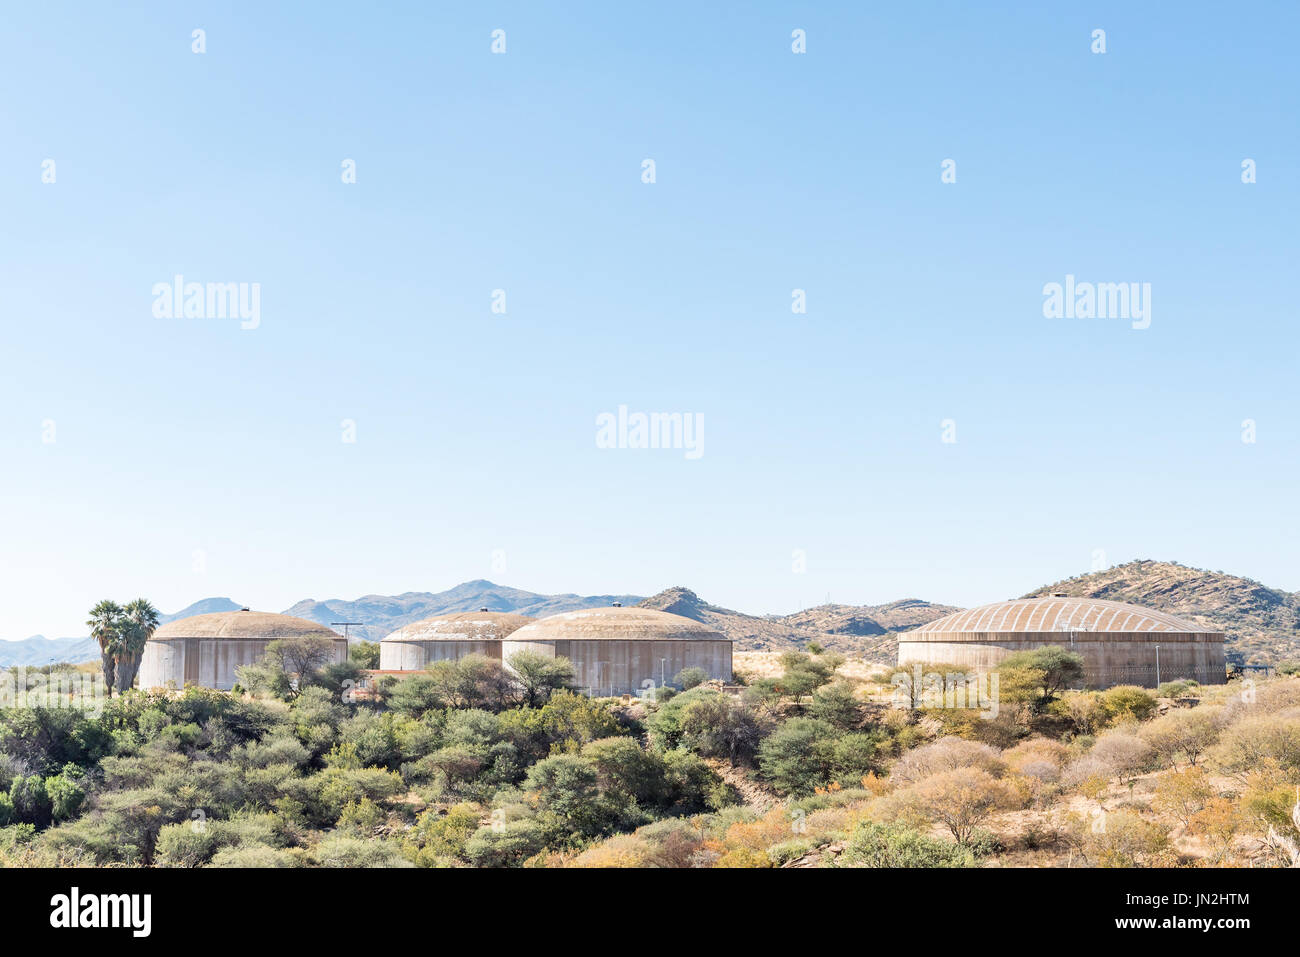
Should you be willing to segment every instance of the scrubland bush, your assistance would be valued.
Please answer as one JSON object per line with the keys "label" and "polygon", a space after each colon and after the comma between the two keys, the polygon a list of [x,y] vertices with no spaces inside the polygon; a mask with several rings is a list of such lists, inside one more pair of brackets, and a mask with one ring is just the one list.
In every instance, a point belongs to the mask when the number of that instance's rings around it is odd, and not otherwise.
{"label": "scrubland bush", "polygon": [[1126,811],[1114,811],[1099,817],[1074,816],[1071,820],[1067,832],[1072,843],[1090,865],[1100,867],[1136,867],[1150,865],[1158,866],[1172,863],[1166,830],[1158,824],[1146,821],[1136,814]]}
{"label": "scrubland bush", "polygon": [[968,842],[977,828],[996,812],[1017,805],[1018,797],[1014,789],[982,768],[968,766],[935,773],[908,785],[879,801],[881,812],[885,817],[915,826],[924,823],[940,824],[948,830],[959,845]]}
{"label": "scrubland bush", "polygon": [[910,784],[938,773],[966,768],[978,768],[998,777],[1006,770],[1006,765],[997,749],[985,744],[954,737],[945,737],[907,752],[895,763],[890,772],[890,777],[900,784]]}
{"label": "scrubland bush", "polygon": [[483,815],[477,805],[461,803],[446,809],[433,808],[422,813],[405,839],[403,851],[415,864],[422,866],[437,866],[454,862],[465,856],[466,844],[477,830]]}
{"label": "scrubland bush", "polygon": [[1130,721],[1144,722],[1154,711],[1157,705],[1155,697],[1147,691],[1137,686],[1120,685],[1108,689],[1100,694],[1100,704],[1109,725],[1114,726]]}
{"label": "scrubland bush", "polygon": [[706,688],[696,688],[677,695],[659,707],[647,718],[646,725],[652,743],[661,750],[683,749],[707,758],[724,758],[734,763],[747,763],[753,759],[771,722],[748,705],[728,695]]}
{"label": "scrubland bush", "polygon": [[1244,779],[1247,774],[1270,767],[1288,775],[1300,770],[1300,716],[1290,717],[1284,712],[1275,714],[1247,712],[1246,716],[1227,726],[1219,735],[1217,744],[1208,751],[1207,758],[1213,766],[1225,773]]}
{"label": "scrubland bush", "polygon": [[1204,770],[1196,767],[1190,767],[1180,772],[1161,776],[1157,782],[1152,802],[1154,808],[1169,815],[1186,827],[1190,826],[1191,819],[1216,795]]}
{"label": "scrubland bush", "polygon": [[335,834],[321,840],[314,852],[315,863],[320,866],[342,868],[373,867],[396,868],[413,866],[394,845],[387,841],[348,835]]}
{"label": "scrubland bush", "polygon": [[1176,699],[1192,696],[1200,690],[1200,684],[1194,680],[1184,679],[1173,681],[1165,682],[1160,685],[1156,692],[1157,696]]}
{"label": "scrubland bush", "polygon": [[1151,747],[1137,735],[1124,731],[1118,730],[1108,732],[1098,737],[1087,753],[1066,768],[1061,780],[1068,787],[1079,787],[1090,781],[1106,782],[1114,780],[1121,784],[1131,782],[1150,765],[1153,755]]}
{"label": "scrubland bush", "polygon": [[684,690],[689,690],[701,684],[708,679],[708,674],[704,669],[697,667],[687,667],[678,672],[672,684]]}
{"label": "scrubland bush", "polygon": [[836,862],[836,866],[846,867],[893,868],[938,868],[973,867],[976,862],[974,853],[969,849],[953,843],[927,836],[912,828],[897,824],[862,822],[854,832],[847,846]]}
{"label": "scrubland bush", "polygon": [[789,719],[764,740],[759,750],[759,772],[779,793],[797,796],[807,795],[816,789],[833,783],[857,781],[878,765],[886,738],[882,733],[843,733],[827,722],[812,718]]}
{"label": "scrubland bush", "polygon": [[1140,736],[1150,747],[1161,764],[1173,768],[1180,759],[1194,766],[1200,758],[1218,739],[1220,728],[1220,716],[1215,708],[1197,708],[1189,710],[1175,709],[1141,727]]}
{"label": "scrubland bush", "polygon": [[481,827],[466,844],[465,855],[472,864],[482,867],[495,867],[516,866],[545,849],[547,845],[547,834],[542,824],[530,819],[522,819],[509,822],[497,827]]}
{"label": "scrubland bush", "polygon": [[251,845],[223,848],[215,853],[208,866],[222,868],[282,868],[298,866],[298,861],[291,852],[262,845]]}

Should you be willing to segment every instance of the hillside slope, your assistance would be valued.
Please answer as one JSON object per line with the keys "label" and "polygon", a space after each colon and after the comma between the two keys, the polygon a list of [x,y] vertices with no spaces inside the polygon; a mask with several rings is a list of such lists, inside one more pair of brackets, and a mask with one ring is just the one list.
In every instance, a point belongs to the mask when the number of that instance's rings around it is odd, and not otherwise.
{"label": "hillside slope", "polygon": [[1281,660],[1300,658],[1300,594],[1270,588],[1247,578],[1198,569],[1171,562],[1139,560],[1041,587],[1023,597],[1035,597],[1054,592],[1134,603],[1176,614],[1213,630],[1224,631],[1229,661],[1250,664],[1274,664]]}
{"label": "hillside slope", "polygon": [[832,649],[882,660],[896,656],[896,633],[919,625],[958,609],[911,599],[876,606],[824,605],[783,616],[754,616],[706,603],[687,587],[675,586],[642,601],[641,606],[681,615],[709,624],[736,642],[736,651],[781,651],[800,648],[813,641]]}
{"label": "hillside slope", "polygon": [[333,622],[361,622],[349,630],[352,637],[376,642],[401,626],[432,616],[478,610],[485,607],[494,612],[512,612],[533,617],[544,617],[562,612],[609,605],[616,601],[631,605],[641,600],[641,596],[629,595],[580,596],[575,594],[543,595],[479,579],[466,582],[440,593],[409,592],[394,596],[368,595],[351,601],[335,599],[320,601],[306,598],[283,612],[328,625]]}
{"label": "hillside slope", "polygon": [[158,623],[165,624],[177,620],[197,615],[230,611],[236,611],[245,607],[225,597],[214,597],[198,601],[177,612],[169,614],[160,614]]}

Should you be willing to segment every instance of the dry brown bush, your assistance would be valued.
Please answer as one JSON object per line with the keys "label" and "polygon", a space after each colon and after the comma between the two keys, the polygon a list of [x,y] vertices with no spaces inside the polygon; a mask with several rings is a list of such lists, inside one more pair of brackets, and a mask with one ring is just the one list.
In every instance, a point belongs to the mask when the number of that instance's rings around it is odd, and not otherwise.
{"label": "dry brown bush", "polygon": [[994,776],[1001,776],[1006,768],[998,750],[988,745],[955,737],[947,737],[918,747],[904,754],[893,766],[890,775],[899,785],[911,784],[938,773],[965,768],[979,768]]}

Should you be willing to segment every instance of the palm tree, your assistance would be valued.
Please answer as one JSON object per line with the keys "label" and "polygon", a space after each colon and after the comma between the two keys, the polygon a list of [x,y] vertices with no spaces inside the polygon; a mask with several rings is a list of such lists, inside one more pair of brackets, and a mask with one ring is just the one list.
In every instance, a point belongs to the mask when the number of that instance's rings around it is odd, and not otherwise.
{"label": "palm tree", "polygon": [[124,618],[123,639],[116,658],[116,677],[119,694],[129,690],[133,683],[140,665],[145,645],[159,625],[159,612],[150,602],[142,598],[137,598],[126,605],[123,611]]}
{"label": "palm tree", "polygon": [[91,630],[91,637],[95,639],[101,648],[101,660],[107,691],[110,696],[115,683],[116,661],[122,639],[123,619],[123,609],[115,602],[106,599],[99,602],[90,612],[91,618],[86,622]]}

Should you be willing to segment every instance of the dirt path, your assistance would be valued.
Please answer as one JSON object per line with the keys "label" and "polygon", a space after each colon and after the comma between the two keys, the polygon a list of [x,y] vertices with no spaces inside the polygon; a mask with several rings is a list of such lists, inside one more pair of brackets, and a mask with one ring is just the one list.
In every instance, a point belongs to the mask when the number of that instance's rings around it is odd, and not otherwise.
{"label": "dirt path", "polygon": [[757,815],[761,816],[781,800],[776,795],[752,780],[740,769],[733,766],[728,761],[717,759],[706,759],[706,763],[728,784],[740,794],[746,806]]}

